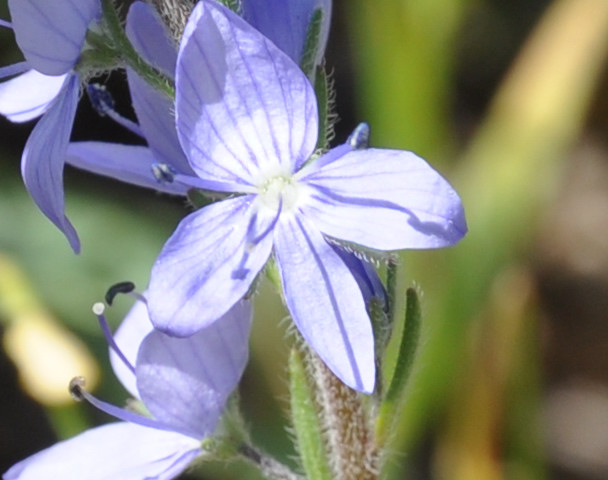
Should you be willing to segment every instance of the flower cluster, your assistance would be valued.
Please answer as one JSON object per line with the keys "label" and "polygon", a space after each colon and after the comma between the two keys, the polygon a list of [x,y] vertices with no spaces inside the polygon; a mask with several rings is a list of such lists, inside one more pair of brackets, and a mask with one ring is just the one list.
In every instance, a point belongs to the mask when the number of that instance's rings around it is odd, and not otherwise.
{"label": "flower cluster", "polygon": [[[5,480],[49,477],[110,479],[173,478],[197,457],[206,453],[204,440],[213,433],[246,364],[252,312],[249,300],[262,271],[278,270],[278,286],[294,322],[305,341],[343,383],[358,392],[373,393],[376,387],[378,349],[369,309],[374,299],[386,306],[386,290],[369,258],[377,252],[450,246],[458,242],[468,230],[458,193],[424,160],[411,152],[368,147],[369,128],[363,123],[346,142],[328,150],[325,143],[328,115],[319,106],[313,80],[320,71],[329,28],[331,0],[264,0],[177,2],[190,13],[184,29],[175,27],[166,7],[161,15],[151,4],[136,0],[128,10],[124,30],[111,0],[9,0],[11,21],[0,24],[12,29],[26,61],[0,69],[0,76],[18,76],[0,84],[0,113],[16,123],[40,117],[25,147],[21,163],[25,185],[40,209],[66,236],[75,252],[80,250],[78,234],[64,213],[63,170],[65,164],[177,196],[200,192],[222,198],[188,214],[167,241],[151,271],[149,286],[113,339],[98,304],[95,308],[109,340],[115,372],[129,392],[146,407],[142,414],[105,404],[84,390],[77,380],[72,385],[73,393],[123,421],[95,428],[18,463],[4,475]],[[148,146],[68,141],[81,90],[86,90],[95,108],[141,136]],[[89,82],[96,73],[125,67],[137,124],[120,116],[113,108],[112,96],[101,86]]]}

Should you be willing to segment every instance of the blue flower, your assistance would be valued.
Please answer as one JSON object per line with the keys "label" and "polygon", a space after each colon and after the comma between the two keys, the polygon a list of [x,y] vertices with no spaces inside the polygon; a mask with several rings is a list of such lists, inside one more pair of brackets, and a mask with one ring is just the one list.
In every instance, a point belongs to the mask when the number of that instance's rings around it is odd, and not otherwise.
{"label": "blue flower", "polygon": [[176,124],[180,143],[196,176],[176,175],[174,181],[194,187],[227,193],[232,196],[188,215],[165,245],[152,271],[149,293],[150,318],[156,327],[174,336],[188,336],[212,324],[248,292],[255,278],[273,254],[280,272],[287,306],[300,332],[330,368],[345,384],[364,392],[373,392],[375,375],[373,334],[362,293],[348,266],[335,250],[336,245],[385,251],[408,248],[437,248],[456,244],[468,230],[461,201],[451,186],[426,162],[411,152],[371,148],[362,150],[347,142],[315,159],[318,125],[316,97],[308,79],[290,58],[244,20],[215,2],[203,0],[196,6],[187,25],[178,54],[176,77]]}
{"label": "blue flower", "polygon": [[16,464],[4,474],[3,480],[37,480],[41,478],[104,480],[142,480],[148,478],[166,480],[176,477],[204,452],[203,442],[214,430],[225,407],[226,401],[241,377],[248,357],[248,337],[252,314],[250,304],[241,302],[211,327],[187,339],[169,337],[153,329],[148,317],[145,303],[138,302],[123,323],[115,338],[111,337],[103,315],[103,304],[97,304],[94,308],[110,341],[112,365],[118,378],[132,395],[141,400],[152,417],[147,417],[103,402],[82,389],[82,383],[75,379],[72,384],[72,391],[107,413],[124,421],[94,428],[42,451]]}
{"label": "blue flower", "polygon": [[301,66],[305,52],[306,42],[314,13],[320,9],[322,17],[316,54],[314,64],[317,65],[322,61],[328,36],[331,16],[332,0],[243,0],[242,4],[243,16],[248,22],[257,29],[288,55],[294,62]]}
{"label": "blue flower", "polygon": [[[80,88],[79,75],[74,69],[82,51],[89,25],[101,17],[101,0],[9,0],[9,8],[16,40],[25,57],[24,62],[0,69],[0,78],[21,73],[18,77],[0,84],[0,113],[12,121],[23,122],[43,115],[28,139],[22,157],[21,171],[28,191],[44,214],[66,235],[73,249],[78,252],[80,248],[77,233],[65,215],[63,191],[63,164],[78,101]],[[12,26],[4,21],[2,26]]]}
{"label": "blue flower", "polygon": [[[172,171],[192,175],[192,171],[182,150],[176,134],[173,102],[163,94],[155,90],[130,68],[126,70],[134,109],[139,123],[137,132],[148,143],[148,147],[92,141],[69,143],[66,162],[73,166],[133,184],[173,194],[186,195],[188,188],[182,185],[159,181],[154,167],[158,165],[168,166]],[[152,6],[140,1],[132,3],[127,16],[126,33],[139,55],[149,63],[170,78],[174,77],[177,52],[169,33]]]}
{"label": "blue flower", "polygon": [[[131,69],[127,67],[127,76],[134,108],[139,124],[139,133],[147,143],[148,147],[91,141],[71,143],[68,147],[67,163],[82,169],[137,185],[169,193],[185,195],[190,187],[177,183],[158,181],[163,172],[157,169],[168,167],[171,172],[189,175],[195,175],[180,145],[175,127],[174,105],[168,98],[151,87]],[[322,59],[328,34],[332,0],[242,0],[243,15],[248,22],[272,40],[298,64],[302,61],[308,31],[314,12],[319,9],[324,13],[316,56],[317,65]],[[127,15],[126,30],[128,36],[139,55],[170,78],[174,79],[177,51],[170,34],[153,7],[141,1],[135,1],[131,6]]]}

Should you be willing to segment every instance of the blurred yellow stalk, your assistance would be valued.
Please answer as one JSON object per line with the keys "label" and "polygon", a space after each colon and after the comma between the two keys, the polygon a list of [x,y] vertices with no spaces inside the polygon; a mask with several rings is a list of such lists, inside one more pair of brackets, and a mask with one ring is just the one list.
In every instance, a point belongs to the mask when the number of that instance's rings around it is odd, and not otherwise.
{"label": "blurred yellow stalk", "polygon": [[85,345],[46,311],[37,298],[20,267],[6,256],[0,255],[0,318],[4,327],[3,344],[4,350],[16,366],[22,386],[38,402],[47,406],[60,406],[72,401],[68,389],[69,381],[76,375],[86,376],[88,385],[93,388],[99,380],[99,367]]}

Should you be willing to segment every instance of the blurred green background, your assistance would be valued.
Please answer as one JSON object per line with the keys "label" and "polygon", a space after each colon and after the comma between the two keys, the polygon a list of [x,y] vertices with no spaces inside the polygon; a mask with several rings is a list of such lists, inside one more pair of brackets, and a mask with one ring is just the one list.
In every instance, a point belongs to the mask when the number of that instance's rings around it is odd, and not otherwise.
{"label": "blurred green background", "polygon": [[[451,181],[464,198],[471,233],[458,247],[441,251],[408,251],[401,255],[400,291],[415,283],[423,290],[424,329],[422,343],[391,452],[386,479],[608,479],[608,88],[606,73],[608,42],[608,3],[604,0],[336,0],[326,63],[335,81],[338,115],[336,142],[342,142],[360,120],[371,123],[373,146],[410,149],[425,157]],[[85,405],[74,405],[66,394],[69,378],[86,372],[97,394],[120,405],[126,398],[108,368],[106,346],[90,308],[113,283],[129,279],[144,290],[154,258],[187,208],[182,201],[66,168],[66,208],[82,239],[82,255],[74,256],[64,238],[37,209],[20,182],[19,156],[33,123],[15,125],[0,119],[0,320],[5,348],[0,360],[0,466],[2,470],[53,441],[108,419]],[[268,285],[262,285],[257,297],[251,360],[240,393],[256,440],[270,452],[289,462],[287,422],[285,311]],[[138,142],[110,121],[97,116],[83,98],[72,138]],[[100,78],[115,96],[119,110],[132,116],[121,72]],[[0,66],[20,60],[10,30],[0,30]],[[212,466],[201,472],[201,478],[253,478],[250,474]],[[116,326],[131,304],[125,297],[110,310],[110,320]],[[8,20],[6,0],[1,0],[0,17]]]}

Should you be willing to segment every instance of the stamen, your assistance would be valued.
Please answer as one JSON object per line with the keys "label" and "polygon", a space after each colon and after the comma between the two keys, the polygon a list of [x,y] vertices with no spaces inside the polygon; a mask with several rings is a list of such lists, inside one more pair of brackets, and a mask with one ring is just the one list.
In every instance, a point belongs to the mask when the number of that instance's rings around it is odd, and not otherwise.
{"label": "stamen", "polygon": [[346,143],[353,147],[355,149],[364,149],[369,147],[370,135],[370,127],[368,123],[362,122],[356,127],[348,138]]}
{"label": "stamen", "polygon": [[86,91],[93,107],[101,117],[106,115],[117,123],[140,137],[145,138],[138,124],[117,113],[114,108],[115,104],[113,97],[107,90],[105,86],[98,84],[92,83],[87,85]]}
{"label": "stamen", "polygon": [[118,356],[127,368],[135,375],[135,369],[118,346],[115,341],[109,325],[104,315],[105,306],[102,302],[98,302],[93,305],[92,310],[94,314],[98,317],[99,324],[110,347]]}
{"label": "stamen", "polygon": [[79,376],[74,378],[70,381],[69,390],[71,394],[76,401],[86,401],[100,410],[118,419],[143,426],[170,431],[175,429],[169,428],[158,421],[154,419],[143,416],[108,403],[99,399],[84,389],[86,382],[85,377]]}
{"label": "stamen", "polygon": [[[277,223],[283,209],[283,198],[284,197],[280,196],[279,201],[279,205],[275,216],[269,226],[260,234],[252,239],[250,239],[251,234],[253,234],[253,225],[249,225],[247,234],[248,238],[248,250],[252,249],[252,247],[259,243],[263,239],[273,230]],[[257,214],[253,216],[253,222],[257,218]]]}
{"label": "stamen", "polygon": [[225,181],[209,180],[174,172],[174,176],[173,181],[185,185],[185,186],[207,191],[215,192],[236,193],[242,193],[246,194],[253,193],[257,193],[257,189],[250,184],[237,182]]}
{"label": "stamen", "polygon": [[153,175],[159,183],[172,183],[175,181],[175,177],[177,173],[171,166],[165,163],[155,163],[151,165]]}
{"label": "stamen", "polygon": [[0,19],[0,27],[11,28],[11,29],[13,28],[11,22],[10,22]]}
{"label": "stamen", "polygon": [[128,294],[132,292],[135,288],[135,284],[129,281],[120,282],[115,284],[110,287],[106,293],[105,298],[106,303],[111,306],[115,297],[119,294]]}
{"label": "stamen", "polygon": [[78,402],[83,401],[85,398],[83,394],[83,389],[86,384],[86,379],[82,376],[76,376],[70,381],[69,386],[69,391],[74,400]]}
{"label": "stamen", "polygon": [[25,72],[31,68],[27,62],[17,62],[19,63],[12,64],[4,67],[0,67],[0,79],[11,76],[20,74]]}

